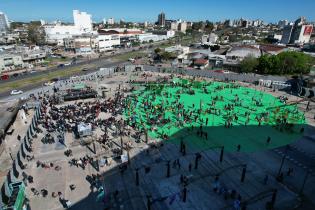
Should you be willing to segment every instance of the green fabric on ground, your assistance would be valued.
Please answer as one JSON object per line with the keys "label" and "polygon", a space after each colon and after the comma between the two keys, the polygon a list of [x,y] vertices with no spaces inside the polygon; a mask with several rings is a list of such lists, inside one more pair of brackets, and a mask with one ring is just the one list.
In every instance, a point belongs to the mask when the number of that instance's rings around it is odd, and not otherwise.
{"label": "green fabric on ground", "polygon": [[[174,78],[173,85],[167,84],[157,84],[149,85],[143,90],[134,91],[132,96],[126,102],[129,106],[124,113],[126,119],[134,119],[135,124],[142,129],[148,129],[150,137],[161,140],[163,133],[169,137],[165,142],[178,143],[182,139],[186,142],[187,146],[203,150],[218,146],[223,146],[229,151],[235,151],[237,146],[241,144],[241,151],[249,152],[277,147],[291,143],[301,137],[300,129],[305,122],[304,114],[297,109],[296,105],[286,105],[278,99],[269,94],[252,89],[243,87],[233,83],[209,82],[201,82],[185,80]],[[192,122],[184,121],[182,112],[177,110],[177,105],[176,100],[183,105],[187,116],[192,111]],[[169,119],[170,123],[162,124],[155,126],[150,123],[150,119]],[[197,136],[197,132],[200,128],[201,124],[203,127],[203,131],[208,133],[208,140]],[[153,110],[145,106],[145,102],[152,103],[157,111],[153,115]],[[232,122],[232,128],[225,128],[226,122]],[[285,118],[288,124],[286,125],[279,123]],[[268,137],[272,138],[269,144],[266,143]],[[195,123],[194,116],[198,116],[198,120]],[[197,113],[201,106],[201,115]],[[208,119],[208,125],[206,125],[206,119]],[[165,110],[159,108],[164,106]]]}

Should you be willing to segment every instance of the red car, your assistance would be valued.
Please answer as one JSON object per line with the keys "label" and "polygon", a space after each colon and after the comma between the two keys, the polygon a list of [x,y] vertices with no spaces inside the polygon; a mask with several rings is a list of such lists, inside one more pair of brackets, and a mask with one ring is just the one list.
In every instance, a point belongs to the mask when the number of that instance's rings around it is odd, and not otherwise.
{"label": "red car", "polygon": [[9,75],[7,74],[3,75],[1,75],[1,80],[8,80],[9,79]]}

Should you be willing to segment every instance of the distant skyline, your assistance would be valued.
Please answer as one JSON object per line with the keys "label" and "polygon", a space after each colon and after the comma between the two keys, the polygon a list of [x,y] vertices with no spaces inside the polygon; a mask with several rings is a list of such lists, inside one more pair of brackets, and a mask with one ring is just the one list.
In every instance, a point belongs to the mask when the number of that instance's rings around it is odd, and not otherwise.
{"label": "distant skyline", "polygon": [[42,19],[48,21],[59,20],[68,22],[72,22],[72,10],[76,9],[87,12],[92,15],[93,21],[98,22],[105,18],[107,19],[112,17],[116,20],[124,19],[126,21],[147,21],[152,22],[156,21],[159,13],[163,11],[166,15],[166,19],[181,19],[195,21],[203,20],[218,21],[226,19],[237,19],[242,17],[248,19],[260,19],[267,22],[276,22],[279,20],[285,19],[292,21],[296,19],[300,16],[305,16],[308,21],[315,21],[315,11],[314,13],[315,4],[315,0],[284,0],[230,0],[226,1],[210,0],[120,0],[119,2],[102,0],[1,0],[0,11],[5,13],[11,21],[26,21]]}

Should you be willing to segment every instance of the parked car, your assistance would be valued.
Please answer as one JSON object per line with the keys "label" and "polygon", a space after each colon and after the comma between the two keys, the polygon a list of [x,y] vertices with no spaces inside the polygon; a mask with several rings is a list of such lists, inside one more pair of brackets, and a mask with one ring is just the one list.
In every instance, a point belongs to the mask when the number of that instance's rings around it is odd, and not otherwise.
{"label": "parked car", "polygon": [[11,95],[18,95],[23,93],[23,91],[21,90],[12,90],[11,93]]}
{"label": "parked car", "polygon": [[50,81],[43,84],[46,86],[52,86],[56,83],[54,81]]}
{"label": "parked car", "polygon": [[85,67],[85,68],[82,69],[82,71],[88,71],[89,69]]}
{"label": "parked car", "polygon": [[56,67],[61,68],[65,67],[65,64],[60,64]]}

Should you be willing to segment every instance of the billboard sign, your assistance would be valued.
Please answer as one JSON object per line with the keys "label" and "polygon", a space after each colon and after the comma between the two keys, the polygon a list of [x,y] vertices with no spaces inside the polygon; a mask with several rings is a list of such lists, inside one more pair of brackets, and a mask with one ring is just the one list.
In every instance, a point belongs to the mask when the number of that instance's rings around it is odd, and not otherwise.
{"label": "billboard sign", "polygon": [[311,35],[313,30],[313,26],[309,25],[307,26],[305,26],[304,33],[304,35]]}

